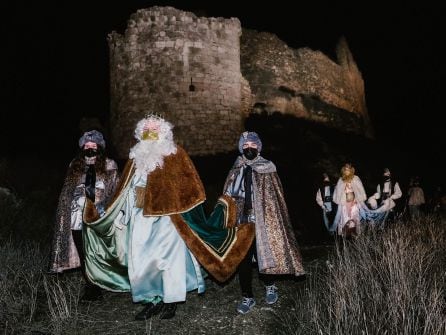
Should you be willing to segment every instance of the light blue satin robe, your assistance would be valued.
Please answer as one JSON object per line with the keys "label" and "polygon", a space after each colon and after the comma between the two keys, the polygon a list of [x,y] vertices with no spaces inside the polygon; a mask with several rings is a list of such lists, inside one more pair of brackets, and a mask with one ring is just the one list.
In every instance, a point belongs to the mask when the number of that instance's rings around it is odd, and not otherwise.
{"label": "light blue satin robe", "polygon": [[205,285],[203,275],[199,264],[178,233],[169,216],[143,216],[143,209],[134,207],[136,199],[134,188],[136,186],[144,187],[146,183],[145,178],[139,178],[135,175],[132,180],[132,184],[123,208],[125,214],[122,222],[129,225],[128,271],[133,302],[157,302],[161,299],[166,303],[186,301],[186,292],[197,289],[199,294],[205,291]]}

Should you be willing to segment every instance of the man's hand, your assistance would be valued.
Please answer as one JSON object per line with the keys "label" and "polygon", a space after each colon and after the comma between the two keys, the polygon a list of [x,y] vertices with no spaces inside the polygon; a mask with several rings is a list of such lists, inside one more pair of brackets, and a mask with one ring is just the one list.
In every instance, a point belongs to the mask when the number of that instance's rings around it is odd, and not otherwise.
{"label": "man's hand", "polygon": [[86,197],[92,201],[94,204],[95,202],[95,187],[90,185],[85,187],[85,193]]}

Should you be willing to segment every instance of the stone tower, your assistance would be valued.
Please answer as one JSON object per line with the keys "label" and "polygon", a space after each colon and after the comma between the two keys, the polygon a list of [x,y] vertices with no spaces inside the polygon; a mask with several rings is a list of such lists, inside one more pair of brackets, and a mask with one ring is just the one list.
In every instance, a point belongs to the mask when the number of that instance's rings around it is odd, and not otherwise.
{"label": "stone tower", "polygon": [[131,16],[124,34],[113,32],[109,35],[111,97],[111,127],[112,139],[121,158],[126,158],[132,144],[135,125],[146,113],[151,112],[160,114],[174,125],[174,138],[192,155],[208,154],[227,151],[235,148],[239,135],[243,128],[243,111],[249,104],[243,92],[249,95],[249,86],[242,76],[240,68],[240,45],[241,25],[238,19],[210,18],[197,17],[193,13],[181,11],[171,7],[153,7],[139,10]]}

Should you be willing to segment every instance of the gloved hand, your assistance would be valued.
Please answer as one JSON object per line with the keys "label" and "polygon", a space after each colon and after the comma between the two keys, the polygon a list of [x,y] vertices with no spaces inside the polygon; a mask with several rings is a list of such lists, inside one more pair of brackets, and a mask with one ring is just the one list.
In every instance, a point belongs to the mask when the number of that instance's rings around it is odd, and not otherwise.
{"label": "gloved hand", "polygon": [[90,186],[86,186],[85,189],[85,193],[86,197],[92,201],[94,204],[95,200],[95,187]]}
{"label": "gloved hand", "polygon": [[86,197],[92,201],[94,204],[95,200],[96,176],[95,167],[94,165],[88,165],[88,169],[86,173],[85,184],[85,193]]}

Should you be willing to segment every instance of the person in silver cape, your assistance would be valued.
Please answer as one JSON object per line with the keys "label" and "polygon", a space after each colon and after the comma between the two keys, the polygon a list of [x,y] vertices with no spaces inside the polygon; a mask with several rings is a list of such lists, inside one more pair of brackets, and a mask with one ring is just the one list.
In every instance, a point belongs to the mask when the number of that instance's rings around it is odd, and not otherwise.
{"label": "person in silver cape", "polygon": [[237,223],[241,225],[250,222],[255,223],[255,238],[247,254],[240,264],[238,270],[238,275],[243,298],[237,307],[237,311],[242,314],[250,312],[256,303],[252,290],[252,260],[255,259],[258,265],[259,275],[265,286],[266,291],[265,300],[267,304],[274,304],[278,299],[278,290],[274,283],[274,275],[291,274],[297,276],[304,274],[301,257],[290,220],[281,183],[274,164],[260,155],[262,148],[262,143],[257,133],[253,132],[243,132],[240,138],[238,147],[240,154],[228,175],[225,184],[223,193],[234,198],[238,204]]}
{"label": "person in silver cape", "polygon": [[60,195],[55,217],[55,224],[49,268],[49,273],[60,273],[80,267],[86,283],[82,300],[95,300],[101,297],[101,290],[97,286],[90,282],[85,274],[85,265],[82,228],[84,228],[82,217],[82,211],[87,197],[93,201],[99,213],[103,213],[115,190],[118,181],[118,168],[116,162],[106,156],[105,149],[106,144],[102,133],[96,130],[92,130],[84,133],[79,140],[79,152],[69,165]]}

